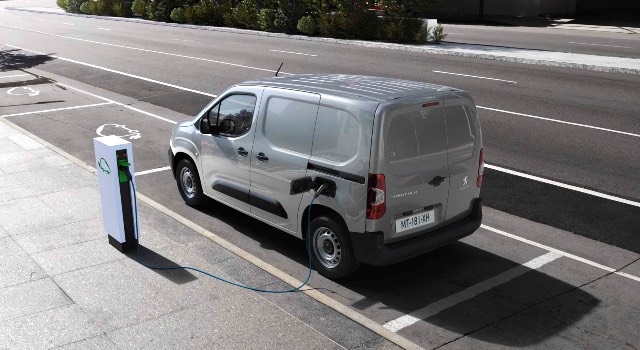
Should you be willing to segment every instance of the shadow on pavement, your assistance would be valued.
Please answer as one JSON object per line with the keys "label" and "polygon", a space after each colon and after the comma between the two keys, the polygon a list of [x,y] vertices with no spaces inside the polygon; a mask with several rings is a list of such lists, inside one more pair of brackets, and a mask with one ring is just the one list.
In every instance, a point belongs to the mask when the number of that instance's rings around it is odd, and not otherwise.
{"label": "shadow on pavement", "polygon": [[27,69],[32,68],[50,61],[55,59],[48,55],[26,55],[19,52],[22,50],[14,49],[8,50],[0,50],[0,72],[15,70]]}
{"label": "shadow on pavement", "polygon": [[[139,259],[136,251],[127,253],[126,256],[138,263],[144,266],[145,265],[156,266],[166,268],[173,268],[181,266],[140,244],[140,259]],[[191,282],[198,279],[198,278],[188,271],[183,269],[160,270],[156,269],[150,269],[153,271],[173,282],[176,284],[180,285]]]}

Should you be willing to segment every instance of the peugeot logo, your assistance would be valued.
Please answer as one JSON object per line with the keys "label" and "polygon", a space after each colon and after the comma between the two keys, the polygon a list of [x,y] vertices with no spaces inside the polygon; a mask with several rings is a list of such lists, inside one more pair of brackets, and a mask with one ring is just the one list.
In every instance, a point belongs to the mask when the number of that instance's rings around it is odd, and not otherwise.
{"label": "peugeot logo", "polygon": [[463,187],[468,185],[468,178],[466,175],[463,180],[463,184],[462,185]]}

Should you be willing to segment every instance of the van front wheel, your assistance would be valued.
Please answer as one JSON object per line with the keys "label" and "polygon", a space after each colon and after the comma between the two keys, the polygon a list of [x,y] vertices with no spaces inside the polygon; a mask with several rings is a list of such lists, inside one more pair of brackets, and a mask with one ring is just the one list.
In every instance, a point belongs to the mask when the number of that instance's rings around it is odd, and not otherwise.
{"label": "van front wheel", "polygon": [[313,264],[317,271],[322,275],[331,279],[337,279],[346,277],[356,271],[359,265],[353,254],[346,227],[338,220],[330,215],[323,215],[312,220],[311,225],[311,252]]}
{"label": "van front wheel", "polygon": [[204,198],[200,184],[199,175],[195,166],[192,162],[186,159],[182,159],[178,164],[176,168],[176,179],[180,194],[187,205],[195,207],[203,203]]}

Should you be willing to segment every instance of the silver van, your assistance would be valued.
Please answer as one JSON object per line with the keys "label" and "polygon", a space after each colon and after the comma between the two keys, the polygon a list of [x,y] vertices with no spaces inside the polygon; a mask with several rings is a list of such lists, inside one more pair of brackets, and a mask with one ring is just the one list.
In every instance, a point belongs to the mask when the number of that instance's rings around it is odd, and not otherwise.
{"label": "silver van", "polygon": [[[484,167],[481,129],[472,97],[461,90],[419,82],[377,77],[328,74],[305,74],[251,81],[233,86],[217,97],[196,118],[178,123],[172,134],[169,153],[170,163],[181,195],[188,205],[197,206],[209,197],[301,239],[306,239],[309,222],[313,265],[320,273],[330,278],[341,278],[353,273],[360,263],[386,265],[411,258],[471,234],[480,226],[482,215],[480,192]],[[324,192],[315,200],[309,216],[311,199],[322,183]]]}

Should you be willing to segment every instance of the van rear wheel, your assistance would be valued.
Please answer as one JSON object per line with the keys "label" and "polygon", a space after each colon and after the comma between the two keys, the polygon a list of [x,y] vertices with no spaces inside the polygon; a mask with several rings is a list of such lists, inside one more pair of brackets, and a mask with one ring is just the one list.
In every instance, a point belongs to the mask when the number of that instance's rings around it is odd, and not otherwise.
{"label": "van rear wheel", "polygon": [[352,248],[346,229],[340,220],[331,215],[323,215],[312,220],[311,225],[311,253],[313,265],[320,274],[331,279],[337,279],[347,277],[357,270],[359,264],[352,252]]}
{"label": "van rear wheel", "polygon": [[200,184],[201,184],[197,170],[194,164],[190,161],[186,159],[182,159],[178,164],[175,171],[176,179],[179,191],[183,199],[187,205],[195,207],[203,203],[204,199],[203,193]]}

